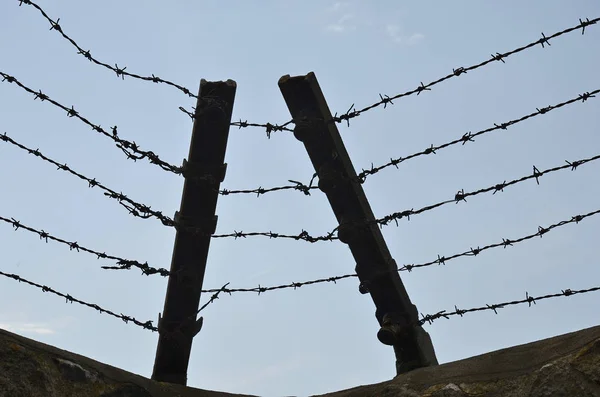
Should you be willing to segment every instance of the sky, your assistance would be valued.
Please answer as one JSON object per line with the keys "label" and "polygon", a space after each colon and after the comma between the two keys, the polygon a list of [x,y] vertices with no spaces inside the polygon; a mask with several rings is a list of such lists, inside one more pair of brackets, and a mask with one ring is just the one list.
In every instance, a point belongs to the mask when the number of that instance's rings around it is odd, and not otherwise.
{"label": "sky", "polygon": [[[368,106],[384,95],[395,95],[505,52],[600,15],[599,2],[550,0],[489,2],[345,1],[289,0],[253,2],[239,1],[115,1],[91,2],[38,0],[38,4],[79,44],[99,60],[137,74],[161,76],[197,92],[200,79],[237,81],[233,119],[259,123],[283,123],[291,117],[276,83],[281,76],[315,73],[332,113]],[[223,295],[203,311],[204,327],[194,340],[188,374],[189,387],[266,396],[305,396],[390,380],[396,375],[393,349],[377,341],[378,325],[370,295],[360,295],[356,278],[270,292]],[[338,128],[357,171],[494,126],[600,88],[600,24],[553,39],[548,47],[540,45],[433,86],[431,91],[399,98],[390,106],[373,109]],[[192,122],[178,107],[192,108],[196,102],[171,86],[124,78],[87,60],[55,31],[36,9],[14,0],[0,2],[0,69],[105,128],[117,125],[120,136],[178,166],[188,154]],[[600,154],[600,98],[591,98],[475,138],[475,142],[449,147],[386,169],[368,178],[363,187],[376,217],[452,199],[458,190],[473,191],[531,174],[533,165],[543,170]],[[400,274],[412,301],[423,315],[470,308],[575,289],[600,286],[597,237],[600,215],[558,228],[540,238]],[[382,227],[382,233],[397,265],[420,263],[530,234],[551,224],[600,209],[600,164],[596,161],[572,170],[563,170],[505,188],[503,192],[482,194]],[[6,143],[0,141],[0,215],[96,250],[169,269],[175,232],[155,219],[137,219],[96,188]],[[179,206],[184,179],[144,161],[129,161],[113,142],[51,104],[37,100],[14,84],[0,83],[0,132],[139,202],[172,216]],[[145,376],[150,378],[159,335],[2,276],[0,280],[0,328]],[[166,278],[140,275],[139,270],[109,271],[99,267],[115,263],[72,250],[1,222],[0,271],[14,274],[108,309],[156,324],[166,294]],[[440,364],[599,325],[599,292],[498,309],[440,319],[423,327],[431,336]],[[204,288],[270,286],[353,273],[355,264],[348,248],[340,242],[308,242],[252,237],[237,239],[212,239]],[[309,196],[290,190],[262,195],[219,196],[217,233],[267,231],[323,235],[337,225],[325,195],[317,190]],[[247,189],[285,185],[289,179],[308,183],[314,171],[303,145],[288,132],[274,132],[268,140],[264,128],[231,128],[226,156],[227,174],[222,189]]]}

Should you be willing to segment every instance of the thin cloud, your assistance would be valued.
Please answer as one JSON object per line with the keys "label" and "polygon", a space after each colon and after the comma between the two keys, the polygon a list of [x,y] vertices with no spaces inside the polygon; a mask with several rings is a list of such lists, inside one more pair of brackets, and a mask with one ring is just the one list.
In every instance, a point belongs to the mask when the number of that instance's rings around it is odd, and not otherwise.
{"label": "thin cloud", "polygon": [[327,26],[327,30],[339,33],[342,33],[348,31],[355,30],[356,26],[355,25],[351,25],[347,23],[348,21],[353,19],[355,17],[351,14],[344,14],[343,16],[338,19],[337,23],[331,24]]}
{"label": "thin cloud", "polygon": [[386,31],[388,35],[394,42],[411,46],[417,44],[425,38],[424,34],[418,33],[414,33],[408,36],[404,35],[399,25],[391,24],[386,25]]}
{"label": "thin cloud", "polygon": [[336,12],[344,8],[349,6],[349,2],[339,1],[337,2],[336,2],[326,10],[329,12]]}
{"label": "thin cloud", "polygon": [[22,334],[27,334],[46,335],[55,334],[55,331],[47,326],[47,324],[25,323],[11,323],[13,324],[5,323],[0,323],[0,328],[10,332]]}
{"label": "thin cloud", "polygon": [[424,39],[425,37],[423,34],[419,33],[415,33],[410,36],[406,40],[409,45],[414,45],[418,43]]}
{"label": "thin cloud", "polygon": [[350,3],[345,1],[337,1],[325,10],[326,18],[329,19],[336,19],[336,21],[332,23],[326,24],[326,30],[337,33],[341,33],[349,31],[355,30],[356,28],[355,24],[351,24],[354,18],[354,13],[351,12],[350,8]]}

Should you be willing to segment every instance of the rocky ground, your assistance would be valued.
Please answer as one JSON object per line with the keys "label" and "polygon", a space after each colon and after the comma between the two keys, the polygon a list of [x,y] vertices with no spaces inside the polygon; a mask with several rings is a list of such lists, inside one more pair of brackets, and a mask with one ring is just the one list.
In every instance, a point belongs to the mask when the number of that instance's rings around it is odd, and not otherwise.
{"label": "rocky ground", "polygon": [[[464,397],[468,396],[487,397],[561,397],[600,397],[600,326],[544,340],[506,349],[439,366],[419,369],[385,382],[327,394],[321,397],[395,396],[400,397]],[[209,391],[157,382],[11,333],[0,330],[0,397],[222,397],[243,395]]]}

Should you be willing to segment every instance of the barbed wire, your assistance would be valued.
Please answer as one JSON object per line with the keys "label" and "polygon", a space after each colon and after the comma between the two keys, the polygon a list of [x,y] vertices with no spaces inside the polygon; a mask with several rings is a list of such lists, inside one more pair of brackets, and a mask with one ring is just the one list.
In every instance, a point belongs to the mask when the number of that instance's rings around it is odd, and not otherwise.
{"label": "barbed wire", "polygon": [[[147,205],[136,202],[121,192],[117,193],[116,191],[105,186],[96,180],[85,176],[75,171],[65,164],[62,164],[48,157],[40,152],[39,149],[32,149],[16,141],[5,133],[0,136],[0,141],[9,143],[45,161],[58,167],[57,169],[67,172],[87,182],[90,188],[97,187],[105,191],[104,195],[116,201],[129,211],[131,215],[144,219],[155,218],[161,221],[164,226],[173,227],[179,230],[185,230],[199,236],[210,236],[213,238],[242,238],[252,236],[263,236],[271,238],[281,238],[314,242],[324,240],[335,240],[335,236],[329,235],[318,237],[313,237],[304,230],[300,233],[296,235],[289,235],[271,232],[253,232],[247,233],[234,231],[234,233],[209,235],[200,228],[185,225],[163,214],[161,211],[153,210]],[[120,269],[130,269],[131,266],[130,261],[126,261],[119,267],[104,267],[111,270]],[[131,261],[131,263],[140,263],[135,261]],[[152,269],[145,267],[141,269]]]}
{"label": "barbed wire", "polygon": [[[539,226],[536,232],[514,239],[502,238],[501,242],[489,244],[482,247],[478,246],[462,252],[446,256],[442,256],[438,254],[436,259],[427,262],[407,264],[401,266],[396,269],[400,272],[405,271],[410,272],[415,269],[437,265],[446,265],[446,262],[462,257],[473,257],[478,255],[482,252],[499,247],[506,248],[526,241],[538,237],[543,237],[543,235],[557,228],[573,223],[577,224],[586,218],[591,217],[600,213],[600,209],[581,215],[576,215],[567,220],[563,220],[546,227]],[[224,289],[224,293],[251,292],[260,294],[269,291],[292,288],[296,289],[306,285],[310,285],[331,282],[335,283],[340,280],[359,277],[356,273],[342,275],[301,282],[294,282],[282,285],[265,287],[263,286],[244,288]],[[208,289],[201,292],[212,293],[221,289]]]}
{"label": "barbed wire", "polygon": [[[506,187],[520,183],[533,178],[539,185],[539,178],[546,174],[569,168],[574,170],[581,165],[600,159],[600,154],[590,158],[578,160],[572,162],[566,161],[566,165],[558,166],[542,171],[533,166],[533,174],[524,176],[510,181],[497,184],[471,192],[465,193],[462,189],[455,194],[454,198],[423,207],[417,210],[412,209],[394,213],[356,226],[365,226],[370,224],[387,225],[392,221],[396,222],[403,218],[410,219],[410,215],[415,215],[455,202],[466,201],[467,197],[473,196],[492,191],[494,193],[501,191]],[[314,243],[320,241],[331,241],[340,239],[334,234],[339,230],[340,225],[324,236],[314,236],[303,230],[296,235],[268,232],[250,232],[236,231],[226,234],[213,234],[211,238],[242,238],[258,236],[272,238],[281,238]],[[146,215],[158,217],[164,225],[183,228],[199,235],[209,235],[198,228],[178,224],[171,218],[164,216],[161,212],[151,210],[147,207],[129,199],[124,195],[110,190],[109,197],[125,200],[147,210]],[[47,159],[58,167],[82,178],[92,184],[94,180],[86,177],[73,171],[69,168],[41,155],[40,151],[30,149],[18,144],[18,146],[41,158]],[[141,267],[138,261],[125,261],[116,267],[103,267],[107,269],[129,269],[133,266],[138,267],[143,270],[149,270],[146,266]],[[0,139],[9,142],[16,142],[4,134]],[[113,257],[113,259],[122,260],[122,258]]]}
{"label": "barbed wire", "polygon": [[159,211],[152,210],[151,207],[137,202],[131,199],[121,192],[117,192],[114,190],[105,186],[94,178],[87,177],[69,167],[66,163],[62,164],[52,159],[41,153],[39,149],[32,149],[20,143],[8,136],[5,131],[4,135],[0,135],[0,142],[6,142],[27,152],[47,162],[56,166],[58,170],[64,171],[79,178],[80,179],[87,182],[90,188],[97,187],[105,191],[104,195],[115,200],[128,211],[132,215],[144,219],[154,217],[160,220],[165,226],[175,226],[176,224],[172,219],[164,215]]}
{"label": "barbed wire", "polygon": [[[534,178],[539,186],[539,178],[547,174],[567,169],[575,170],[580,166],[600,159],[600,154],[589,158],[577,160],[571,162],[567,161],[565,165],[558,166],[541,171],[534,165],[532,174],[520,177],[507,182],[506,180],[501,183],[496,184],[470,192],[464,192],[463,188],[455,194],[453,199],[446,200],[417,209],[409,209],[394,213],[369,221],[356,221],[349,224],[352,228],[363,228],[372,225],[386,226],[393,221],[398,225],[398,220],[405,218],[409,220],[411,216],[417,215],[440,207],[452,203],[458,203],[462,201],[466,202],[466,198],[489,192],[494,193],[501,192],[505,188]],[[311,236],[306,241],[310,242],[325,241],[340,238],[334,234],[340,230],[340,224],[331,231],[325,235],[321,236]],[[264,233],[252,235],[269,235]]]}
{"label": "barbed wire", "polygon": [[145,329],[153,331],[154,332],[159,330],[152,325],[152,321],[141,322],[133,317],[122,314],[117,314],[111,310],[105,309],[96,304],[89,303],[73,297],[72,295],[63,293],[55,290],[47,286],[36,283],[23,278],[15,274],[11,274],[0,271],[0,275],[10,278],[19,282],[22,282],[40,289],[44,292],[48,292],[66,299],[66,303],[71,303],[75,302],[88,307],[122,320],[126,323],[130,322]]}
{"label": "barbed wire", "polygon": [[295,121],[290,120],[280,125],[279,124],[265,123],[249,123],[247,120],[242,122],[241,118],[239,121],[233,122],[229,125],[238,127],[238,129],[250,127],[258,127],[265,128],[266,134],[268,139],[270,139],[272,133],[279,131],[286,131],[291,132],[295,131],[291,128],[286,127]]}
{"label": "barbed wire", "polygon": [[85,50],[75,42],[76,41],[66,34],[59,23],[60,21],[60,17],[55,21],[37,4],[30,0],[19,0],[19,7],[23,4],[30,5],[39,11],[42,15],[50,24],[50,30],[53,30],[57,32],[66,40],[78,50],[77,54],[81,55],[88,60],[111,71],[124,80],[125,76],[131,77],[137,79],[157,83],[162,83],[174,87],[190,97],[197,98],[197,95],[193,94],[189,89],[183,86],[156,76],[153,74],[150,76],[145,76],[134,73],[128,72],[126,67],[120,67],[116,64],[112,66],[104,62],[100,61],[92,56],[90,50]]}
{"label": "barbed wire", "polygon": [[[105,309],[96,304],[89,303],[73,297],[72,295],[63,293],[45,285],[39,284],[26,279],[18,275],[7,273],[0,271],[0,275],[38,288],[44,292],[48,292],[66,299],[66,303],[71,303],[75,302],[98,311],[102,314],[104,313],[122,320],[127,324],[130,322],[145,329],[155,332],[159,331],[159,327],[155,327],[152,320],[142,322],[130,316],[124,315],[123,313],[117,314],[111,310]],[[218,299],[219,295],[229,283],[227,283],[213,294],[206,303],[201,306],[194,314],[188,317],[189,319],[193,319],[208,306]],[[184,325],[185,321],[180,324],[179,329],[175,330],[173,333],[180,331],[181,326]],[[166,331],[161,329],[160,332],[164,332]]]}
{"label": "barbed wire", "polygon": [[115,142],[117,147],[126,155],[128,159],[135,161],[143,159],[147,159],[152,164],[158,165],[162,169],[179,175],[183,172],[182,167],[172,165],[162,160],[154,152],[150,151],[141,150],[135,142],[122,139],[118,136],[117,126],[111,127],[111,133],[108,132],[99,125],[94,124],[84,117],[79,114],[79,112],[75,110],[73,106],[69,108],[52,99],[40,90],[36,92],[22,83],[13,76],[0,71],[0,75],[3,82],[13,83],[34,96],[34,100],[39,99],[42,101],[46,101],[67,112],[67,117],[74,117],[91,127],[95,131],[109,138]]}
{"label": "barbed wire", "polygon": [[308,185],[304,184],[301,182],[293,180],[287,180],[294,185],[287,185],[268,188],[264,188],[260,187],[254,189],[240,190],[233,190],[223,189],[218,193],[222,195],[241,194],[255,194],[259,197],[264,194],[271,192],[287,190],[296,190],[301,192],[305,195],[309,196],[311,191],[319,188],[312,185],[317,175],[315,172]]}
{"label": "barbed wire", "polygon": [[565,29],[548,36],[543,33],[541,38],[520,47],[504,53],[496,53],[491,55],[491,57],[477,64],[465,67],[453,68],[452,73],[426,84],[421,83],[417,88],[392,96],[379,94],[380,100],[373,104],[355,111],[354,104],[343,114],[337,117],[337,112],[332,119],[337,123],[346,121],[349,127],[349,120],[377,107],[382,106],[386,108],[388,104],[393,105],[393,100],[408,96],[415,94],[418,95],[425,91],[430,91],[433,86],[445,81],[462,75],[468,72],[482,67],[494,62],[500,62],[505,63],[505,59],[512,55],[516,54],[539,45],[544,49],[546,45],[550,46],[549,40],[580,29],[582,30],[582,36],[585,32],[585,28],[600,21],[600,17],[591,20],[587,17],[585,20],[579,19],[579,24]]}
{"label": "barbed wire", "polygon": [[[253,123],[246,120],[240,120],[238,121],[230,122],[230,126],[238,127],[238,129],[252,127],[260,127],[265,129],[268,139],[270,139],[272,133],[279,131],[286,131],[291,132],[295,131],[291,128],[286,127],[295,121],[290,120],[282,124],[276,124],[268,122],[266,123]],[[190,118],[192,122],[195,120],[195,107],[192,107],[192,110],[189,110],[180,105],[179,110],[184,113]]]}
{"label": "barbed wire", "polygon": [[503,247],[504,248],[538,237],[542,238],[544,234],[548,233],[554,229],[573,223],[577,224],[587,218],[595,215],[600,214],[600,209],[585,214],[572,216],[569,220],[563,220],[545,227],[539,226],[536,232],[514,239],[502,238],[502,242],[493,243],[482,247],[472,248],[466,251],[448,256],[442,256],[438,255],[436,259],[428,262],[417,264],[406,264],[396,269],[399,271],[406,271],[410,272],[414,269],[436,265],[445,265],[447,261],[462,257],[476,256],[482,252],[495,248]]}
{"label": "barbed wire", "polygon": [[[481,68],[493,62],[500,62],[505,63],[505,59],[513,55],[534,47],[540,45],[544,48],[550,45],[550,40],[574,31],[581,29],[583,36],[586,27],[593,25],[600,21],[600,17],[592,19],[586,18],[585,20],[579,19],[579,24],[565,29],[547,36],[542,33],[542,37],[532,42],[504,53],[497,52],[487,59],[471,66],[463,67],[453,68],[452,72],[427,84],[420,83],[416,88],[393,96],[379,94],[380,100],[361,109],[355,109],[355,104],[351,105],[348,110],[340,115],[336,112],[328,122],[341,123],[345,121],[349,127],[350,119],[355,118],[368,111],[382,106],[386,109],[388,105],[394,105],[393,101],[400,98],[416,94],[417,96],[426,91],[430,91],[432,87],[445,81],[465,74],[470,71]],[[266,129],[267,137],[270,138],[272,132],[284,130],[291,131],[289,128],[276,128],[278,125],[274,123],[256,124],[247,123],[247,126],[252,126],[261,127]],[[281,125],[286,126],[292,123],[298,124],[304,122],[304,120],[291,120]],[[185,111],[190,115],[193,117],[193,113]]]}
{"label": "barbed wire", "polygon": [[297,234],[289,234],[275,233],[270,231],[268,232],[250,232],[234,231],[233,233],[212,235],[212,238],[235,238],[233,239],[251,237],[267,237],[270,239],[275,239],[279,238],[284,239],[289,239],[297,241],[303,241],[311,243],[315,243],[321,241],[332,241],[340,239],[335,234],[335,230],[325,235],[318,236],[314,236],[303,230]]}
{"label": "barbed wire", "polygon": [[[558,166],[541,171],[534,165],[533,168],[533,173],[507,182],[506,180],[501,183],[470,192],[466,192],[462,189],[456,193],[452,199],[446,200],[417,209],[418,210],[410,209],[393,213],[380,218],[365,222],[355,222],[352,226],[362,228],[375,224],[381,226],[385,226],[394,221],[398,226],[398,220],[423,213],[451,203],[458,203],[462,201],[466,202],[466,198],[490,192],[495,193],[503,191],[504,188],[533,179],[539,184],[539,178],[547,174],[567,169],[575,170],[580,166],[600,159],[600,154],[589,158],[577,160],[571,162],[567,161],[565,165]],[[211,238],[227,238],[266,237],[273,239],[277,238],[292,239],[296,241],[305,241],[311,243],[339,240],[339,231],[340,227],[339,225],[325,235],[318,236],[312,235],[303,229],[298,235],[285,234],[270,232],[250,232],[236,231],[226,234],[214,234]],[[123,269],[129,269],[126,265]]]}
{"label": "barbed wire", "polygon": [[[364,112],[384,104],[384,108],[395,99],[414,94],[419,94],[424,90],[428,90],[433,86],[451,78],[481,67],[495,61],[500,61],[504,62],[504,58],[540,44],[546,44],[550,45],[549,40],[573,31],[581,29],[583,35],[586,27],[597,23],[600,18],[590,19],[586,17],[585,21],[580,19],[579,24],[546,37],[542,34],[542,38],[523,46],[503,54],[496,53],[492,58],[469,67],[454,69],[453,73],[449,74],[426,85],[421,84],[418,88],[392,97],[380,95],[381,101],[359,110],[351,111],[354,105],[342,116],[334,118],[337,123],[357,116]],[[434,154],[439,150],[459,143],[463,145],[477,136],[499,129],[507,129],[507,127],[535,116],[580,100],[584,101],[594,96],[599,90],[595,90],[565,102],[539,109],[535,112],[517,119],[505,123],[497,124],[493,127],[478,132],[473,134],[469,132],[465,134],[460,138],[436,147],[432,146],[420,152],[394,159],[383,165],[362,171],[357,177],[362,184],[368,175],[372,175],[391,166],[396,166],[400,163],[409,159],[423,155]],[[318,188],[296,181],[290,181],[294,185],[286,185],[269,188],[258,187],[254,189],[232,190],[225,189],[220,191],[220,195],[243,194],[257,194],[257,196],[270,192],[289,190],[301,191],[306,195],[310,195],[310,190]],[[252,126],[266,128],[268,137],[274,131],[284,130],[293,131],[286,126],[294,122],[291,120],[281,125],[269,123],[258,124],[240,120],[231,124],[240,128]],[[65,34],[59,24],[51,19],[40,6],[30,1],[21,0],[19,1],[34,6],[51,23],[51,30],[56,30],[77,48],[82,55],[89,54],[76,44],[74,40]],[[132,151],[142,156],[147,155],[151,162],[157,162],[163,169],[180,174],[181,168],[164,162],[151,152]],[[116,72],[117,76],[127,75],[151,82],[155,77],[146,77],[128,73],[122,69],[94,60],[98,64],[106,67]],[[140,159],[126,150],[130,149],[138,149],[134,142],[122,141],[120,147],[128,157],[135,160]],[[191,93],[189,90],[176,84],[159,79],[164,82],[175,87],[180,87],[184,93]],[[36,96],[41,94],[40,99],[44,100],[44,94],[36,92],[24,86],[20,86]],[[71,114],[73,110],[50,100],[54,104]],[[179,108],[193,118],[194,113]],[[4,79],[13,77],[0,72]],[[87,122],[93,129],[97,130],[96,126]],[[111,136],[105,131],[104,135]]]}
{"label": "barbed wire", "polygon": [[507,302],[492,304],[486,304],[486,306],[472,308],[470,309],[460,309],[456,306],[454,312],[440,311],[434,314],[421,314],[421,318],[417,324],[422,325],[426,323],[432,324],[436,319],[443,318],[449,319],[449,317],[458,315],[462,317],[464,314],[481,311],[492,311],[496,314],[498,314],[497,310],[509,306],[528,303],[530,307],[538,301],[560,297],[567,297],[579,294],[600,291],[600,287],[594,287],[580,290],[567,289],[563,290],[559,293],[544,295],[536,297],[530,296],[527,291],[525,299],[509,301]]}
{"label": "barbed wire", "polygon": [[[97,256],[97,259],[105,259],[117,261],[117,263],[120,267],[127,268],[135,267],[141,269],[143,274],[148,275],[159,274],[164,277],[169,276],[170,272],[163,268],[154,268],[149,266],[147,262],[142,263],[138,261],[127,259],[91,249],[81,245],[75,241],[68,241],[59,237],[57,237],[43,230],[38,230],[24,224],[13,218],[7,218],[0,216],[0,220],[13,226],[15,231],[20,229],[25,230],[38,235],[41,240],[48,242],[49,240],[63,244],[68,246],[70,251],[85,252]],[[103,266],[102,268],[108,268]]]}
{"label": "barbed wire", "polygon": [[535,179],[539,186],[539,178],[547,174],[568,169],[575,170],[580,166],[600,159],[600,154],[589,158],[577,160],[572,162],[566,161],[566,165],[558,166],[541,171],[540,172],[534,164],[532,174],[520,177],[507,182],[506,180],[500,183],[474,191],[465,193],[463,189],[459,190],[451,200],[447,200],[423,207],[417,210],[412,209],[394,213],[378,219],[370,223],[375,223],[383,226],[388,225],[391,221],[395,221],[397,226],[397,221],[403,218],[410,219],[410,216],[429,211],[451,203],[458,203],[462,201],[466,202],[466,198],[477,195],[490,192],[495,195],[498,192],[503,192],[504,188],[524,182],[528,180]]}
{"label": "barbed wire", "polygon": [[[86,124],[90,126],[96,131],[116,142],[116,146],[124,152],[128,159],[135,161],[146,158],[153,164],[156,164],[164,170],[180,175],[184,172],[183,167],[176,166],[168,163],[160,159],[159,156],[150,151],[144,151],[139,148],[136,143],[119,138],[117,131],[117,126],[112,127],[112,133],[109,133],[100,126],[94,124],[79,114],[73,107],[69,108],[52,99],[47,95],[41,92],[41,90],[37,92],[26,86],[13,76],[0,71],[0,75],[3,81],[14,83],[21,88],[34,96],[34,100],[38,98],[43,101],[47,101],[67,112],[68,117],[76,117]],[[255,189],[241,190],[228,190],[230,189],[219,190],[219,194],[225,196],[233,194],[248,193],[260,195],[264,194],[268,192],[284,190],[297,190],[302,192],[306,195],[310,195],[310,190],[317,189],[311,184],[315,177],[314,175],[312,181],[307,185],[297,181],[290,180],[294,185],[265,188],[260,187]],[[290,236],[290,238],[295,238],[295,236]],[[164,219],[160,219],[165,223]]]}
{"label": "barbed wire", "polygon": [[[586,27],[593,25],[600,21],[600,17],[592,19],[586,18],[585,20],[579,19],[579,24],[547,36],[542,33],[542,37],[525,45],[504,53],[497,52],[487,59],[479,63],[466,67],[453,68],[452,72],[427,84],[420,83],[417,88],[392,96],[379,94],[380,100],[357,111],[354,104],[344,113],[339,116],[334,115],[332,121],[339,123],[346,121],[349,126],[349,120],[375,108],[382,106],[386,108],[388,104],[393,105],[393,100],[431,90],[431,87],[450,79],[487,65],[493,62],[500,62],[505,63],[505,59],[512,55],[516,54],[539,45],[543,48],[547,45],[550,46],[550,40],[574,31],[581,29],[583,36]],[[19,7],[23,4],[30,5],[37,9],[50,24],[50,30],[56,31],[73,46],[77,49],[78,53],[90,61],[111,71],[118,77],[124,78],[126,76],[145,81],[156,83],[162,83],[174,87],[190,97],[198,98],[190,89],[171,81],[160,78],[154,75],[146,76],[128,72],[126,67],[119,67],[117,63],[113,66],[98,60],[92,56],[90,50],[85,50],[71,37],[66,34],[60,24],[60,17],[55,21],[37,4],[30,0],[19,0]],[[230,124],[239,128],[254,127],[265,128],[268,139],[273,131],[294,131],[286,127],[296,121],[290,120],[282,124],[272,123],[251,123],[241,120]],[[193,119],[194,111],[189,111],[182,107],[178,108]]]}
{"label": "barbed wire", "polygon": [[[127,67],[119,67],[116,62],[113,66],[92,56],[90,50],[84,50],[71,36],[67,35],[60,24],[60,18],[54,20],[47,14],[43,8],[36,3],[30,0],[19,0],[19,7],[23,4],[29,5],[37,9],[40,13],[50,24],[50,29],[57,32],[76,49],[78,54],[97,65],[101,66],[115,73],[115,75],[123,80],[126,76],[136,79],[148,82],[165,84],[175,88],[192,98],[199,98],[189,88],[166,79],[160,78],[153,74],[146,76],[127,71]],[[268,138],[272,132],[279,131],[294,131],[286,126],[293,122],[289,121],[280,125],[269,123],[253,123],[241,120],[229,124],[239,128],[256,127],[265,128]],[[180,105],[179,110],[186,114],[193,120],[194,118],[195,108],[191,112]]]}
{"label": "barbed wire", "polygon": [[[157,274],[166,278],[171,275],[170,271],[164,268],[156,268],[151,266],[146,262],[143,263],[136,260],[128,259],[98,251],[81,245],[75,241],[69,241],[51,234],[51,233],[28,226],[13,218],[7,218],[0,215],[0,220],[13,226],[17,230],[22,229],[38,235],[40,239],[46,242],[50,240],[68,246],[71,251],[84,252],[97,256],[97,259],[106,259],[116,261],[116,266],[101,266],[102,269],[109,270],[129,270],[133,268],[137,268],[141,270],[143,275],[153,275]],[[287,235],[270,232],[250,232],[252,233],[237,232],[220,235],[213,235],[212,238],[223,238],[228,237],[239,238],[251,236],[263,236],[271,238],[283,238],[313,242],[327,240],[332,241],[338,239],[335,236],[329,235],[317,237],[313,237],[305,231],[303,231],[297,235]]]}
{"label": "barbed wire", "polygon": [[[364,169],[359,173],[355,179],[350,178],[351,180],[363,185],[369,176],[377,173],[382,170],[392,166],[398,168],[399,164],[420,156],[432,154],[437,154],[437,151],[452,146],[459,144],[463,146],[468,142],[474,142],[474,138],[497,130],[507,130],[509,127],[537,116],[546,114],[553,110],[578,102],[584,102],[592,98],[596,98],[596,94],[600,93],[600,89],[589,91],[568,100],[541,108],[536,108],[536,111],[506,122],[500,123],[494,123],[494,126],[473,133],[469,131],[460,137],[437,146],[432,145],[424,150],[402,157],[395,158],[380,166],[374,167],[372,164],[370,169]],[[285,185],[268,188],[262,188],[243,190],[224,190],[220,191],[220,195],[239,194],[256,194],[260,196],[266,193],[285,190],[295,190],[300,191],[306,195],[310,195],[310,191],[319,188],[312,185],[317,175],[316,172],[308,185],[295,181],[289,180],[294,185]]]}
{"label": "barbed wire", "polygon": [[437,146],[432,145],[424,150],[409,155],[404,157],[399,157],[391,160],[386,164],[376,167],[371,166],[371,169],[362,171],[358,176],[358,182],[363,183],[369,175],[372,175],[382,170],[391,166],[397,167],[402,162],[424,155],[437,154],[437,151],[458,144],[464,145],[468,142],[473,142],[475,137],[497,130],[506,130],[511,126],[539,115],[545,114],[553,110],[581,101],[582,103],[592,98],[596,98],[596,94],[600,93],[600,88],[589,92],[586,92],[568,100],[557,104],[541,108],[536,108],[536,111],[513,120],[498,124],[494,123],[494,127],[487,128],[474,133],[468,132],[464,134],[459,138]]}

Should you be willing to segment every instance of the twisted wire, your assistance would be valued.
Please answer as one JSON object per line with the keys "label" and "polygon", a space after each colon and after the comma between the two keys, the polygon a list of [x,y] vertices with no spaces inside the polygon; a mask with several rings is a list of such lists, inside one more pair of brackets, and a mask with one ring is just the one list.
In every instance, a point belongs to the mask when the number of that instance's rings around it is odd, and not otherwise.
{"label": "twisted wire", "polygon": [[[538,226],[537,231],[533,233],[514,239],[502,238],[501,241],[483,246],[478,246],[465,251],[449,255],[437,255],[437,258],[426,262],[420,263],[405,264],[397,268],[398,272],[406,271],[410,272],[415,269],[437,265],[446,265],[446,262],[462,257],[473,257],[478,255],[482,252],[496,248],[507,248],[537,237],[541,237],[551,231],[569,224],[576,224],[589,217],[600,214],[600,208],[589,213],[572,216],[570,219],[560,221],[546,227]],[[359,277],[356,273],[342,275],[323,278],[301,282],[295,282],[274,286],[264,286],[226,289],[222,291],[226,293],[250,292],[259,294],[270,291],[293,288],[296,289],[306,285],[318,284],[331,282],[335,283],[340,280]],[[201,292],[212,293],[221,289],[208,289]]]}
{"label": "twisted wire", "polygon": [[114,141],[116,145],[126,156],[130,160],[135,161],[143,159],[147,159],[150,163],[158,166],[162,169],[177,174],[182,174],[182,167],[176,166],[168,163],[159,158],[154,152],[143,150],[134,142],[123,139],[118,136],[117,126],[113,126],[110,133],[108,132],[99,125],[94,124],[84,117],[80,115],[78,111],[75,110],[74,106],[67,107],[52,99],[40,90],[36,92],[22,83],[13,76],[0,72],[2,78],[2,82],[14,83],[22,89],[34,96],[34,100],[37,99],[48,102],[61,109],[67,112],[67,116],[76,118],[92,128],[93,130]]}

